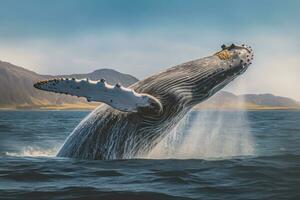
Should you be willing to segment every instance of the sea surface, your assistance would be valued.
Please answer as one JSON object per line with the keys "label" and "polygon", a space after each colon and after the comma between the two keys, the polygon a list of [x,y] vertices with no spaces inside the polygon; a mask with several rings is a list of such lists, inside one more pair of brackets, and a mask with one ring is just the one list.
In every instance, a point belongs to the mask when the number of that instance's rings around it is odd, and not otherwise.
{"label": "sea surface", "polygon": [[151,153],[145,157],[126,160],[98,161],[81,160],[55,157],[57,151],[67,137],[75,127],[89,112],[85,111],[0,111],[0,199],[104,199],[154,200],[159,199],[293,199],[300,199],[300,111],[210,111],[192,112],[183,121],[179,127],[173,132]]}

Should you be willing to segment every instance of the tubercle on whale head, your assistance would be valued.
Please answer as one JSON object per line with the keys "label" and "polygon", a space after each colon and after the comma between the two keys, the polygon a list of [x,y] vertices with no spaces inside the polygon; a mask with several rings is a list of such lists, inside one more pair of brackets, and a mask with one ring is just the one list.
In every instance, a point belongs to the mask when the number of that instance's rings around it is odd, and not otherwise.
{"label": "tubercle on whale head", "polygon": [[196,75],[195,79],[197,83],[193,88],[192,97],[189,104],[193,106],[205,100],[220,90],[237,77],[246,71],[248,67],[252,64],[253,56],[253,51],[251,47],[243,44],[239,45],[232,44],[228,46],[224,45],[221,46],[222,50],[217,52],[211,56],[204,58],[203,62],[199,62],[199,74]]}
{"label": "tubercle on whale head", "polygon": [[223,45],[221,46],[222,50],[214,54],[215,55],[219,57],[219,59],[232,62],[231,66],[238,66],[247,67],[252,64],[253,58],[254,58],[254,54],[252,49],[251,47],[244,44],[243,44],[240,46],[233,44],[232,44],[229,46]]}

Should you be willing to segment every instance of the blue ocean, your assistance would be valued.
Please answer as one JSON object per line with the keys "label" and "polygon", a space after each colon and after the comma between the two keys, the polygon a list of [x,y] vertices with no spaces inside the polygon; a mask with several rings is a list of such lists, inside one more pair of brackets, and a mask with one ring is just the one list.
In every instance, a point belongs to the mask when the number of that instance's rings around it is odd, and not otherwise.
{"label": "blue ocean", "polygon": [[90,111],[0,111],[0,199],[109,199],[150,200],[163,199],[273,199],[300,199],[300,111],[192,111],[171,134],[159,144],[154,150],[144,157],[126,160],[94,161],[54,157],[66,138],[83,118],[88,115]]}

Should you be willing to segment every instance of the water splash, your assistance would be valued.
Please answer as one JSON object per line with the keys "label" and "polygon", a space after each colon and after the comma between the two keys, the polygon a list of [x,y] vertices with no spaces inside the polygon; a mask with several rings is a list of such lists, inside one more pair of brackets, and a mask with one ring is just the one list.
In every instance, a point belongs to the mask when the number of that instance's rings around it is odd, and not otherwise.
{"label": "water splash", "polygon": [[17,152],[6,152],[7,157],[8,156],[23,157],[54,157],[56,155],[58,148],[59,147],[55,147],[48,149],[43,149],[39,147],[35,147],[27,146],[29,147],[25,147],[21,150]]}
{"label": "water splash", "polygon": [[146,157],[153,158],[163,159],[167,158],[188,159],[224,159],[239,156],[243,156],[254,155],[254,143],[248,123],[246,111],[213,111],[205,110],[207,111],[192,112],[185,118],[181,122],[162,142],[158,144],[156,148]]}

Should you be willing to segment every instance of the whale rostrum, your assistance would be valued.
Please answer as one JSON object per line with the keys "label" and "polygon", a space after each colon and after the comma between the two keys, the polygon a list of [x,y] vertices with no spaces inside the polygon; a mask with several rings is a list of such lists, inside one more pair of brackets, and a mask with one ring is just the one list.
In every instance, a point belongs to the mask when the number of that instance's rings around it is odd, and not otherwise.
{"label": "whale rostrum", "polygon": [[222,50],[210,56],[178,65],[144,79],[128,87],[124,87],[120,84],[110,85],[103,78],[99,81],[93,81],[86,79],[81,80],[61,78],[38,82],[33,86],[38,89],[66,94],[75,96],[84,97],[89,101],[96,101],[105,103],[99,106],[84,119],[81,122],[68,137],[58,152],[57,156],[85,159],[123,159],[144,156],[156,146],[180,121],[194,106],[204,101],[213,95],[241,74],[244,73],[253,60],[253,50],[247,45],[232,45],[227,46],[222,44]]}

